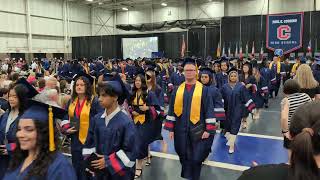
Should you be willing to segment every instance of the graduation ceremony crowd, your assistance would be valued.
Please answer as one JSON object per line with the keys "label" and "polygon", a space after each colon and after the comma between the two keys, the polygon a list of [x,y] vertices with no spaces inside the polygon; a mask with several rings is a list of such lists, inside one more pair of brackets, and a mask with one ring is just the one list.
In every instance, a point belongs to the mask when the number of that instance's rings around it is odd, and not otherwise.
{"label": "graduation ceremony crowd", "polygon": [[[289,160],[288,164],[268,165],[260,165],[250,168],[241,175],[240,180],[263,179],[313,180],[320,179],[319,169],[320,165],[320,104],[317,100],[320,96],[319,82],[320,78],[320,59],[316,57],[285,57],[282,50],[277,49],[271,59],[265,57],[260,60],[253,58],[234,58],[222,57],[218,59],[190,57],[173,60],[169,58],[107,59],[100,57],[93,59],[84,58],[71,60],[57,59],[33,59],[30,63],[23,59],[5,59],[1,61],[0,94],[0,179],[82,179],[127,180],[140,179],[146,166],[152,166],[152,158],[149,147],[152,142],[160,140],[164,147],[167,143],[162,136],[163,129],[169,132],[169,140],[173,141],[181,166],[181,177],[190,180],[199,180],[203,163],[210,153],[214,138],[218,130],[225,137],[230,155],[237,151],[235,144],[239,130],[248,128],[247,118],[260,119],[261,110],[269,107],[269,100],[277,97],[283,89],[284,98],[281,102],[281,115],[279,122],[284,138],[284,147],[288,149]],[[71,160],[63,153],[71,154]],[[291,66],[289,61],[295,61]]]}

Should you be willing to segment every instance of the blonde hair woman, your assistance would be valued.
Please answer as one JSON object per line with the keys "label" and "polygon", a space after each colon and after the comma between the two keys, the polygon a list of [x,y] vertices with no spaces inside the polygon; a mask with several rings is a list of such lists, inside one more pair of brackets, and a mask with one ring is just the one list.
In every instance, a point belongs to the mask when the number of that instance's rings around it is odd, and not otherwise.
{"label": "blonde hair woman", "polygon": [[305,93],[309,95],[312,98],[316,99],[320,99],[320,89],[319,84],[315,79],[313,75],[312,71],[309,65],[305,64],[301,64],[296,72],[296,76],[293,78],[297,81],[301,88],[301,93]]}

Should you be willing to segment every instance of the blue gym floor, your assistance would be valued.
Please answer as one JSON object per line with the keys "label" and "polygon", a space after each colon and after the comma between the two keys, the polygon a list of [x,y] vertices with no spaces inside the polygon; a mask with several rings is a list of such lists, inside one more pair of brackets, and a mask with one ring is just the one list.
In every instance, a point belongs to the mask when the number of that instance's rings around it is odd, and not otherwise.
{"label": "blue gym floor", "polygon": [[[212,152],[204,163],[201,175],[201,180],[236,180],[241,175],[242,171],[252,166],[253,160],[259,164],[280,163],[286,163],[288,159],[287,151],[283,147],[283,143],[281,135],[280,124],[280,102],[282,98],[281,94],[277,98],[271,99],[269,105],[269,109],[263,109],[259,120],[253,121],[249,116],[248,123],[248,128],[245,130],[241,130],[236,141],[236,150],[234,154],[228,154],[228,148],[226,145],[226,139],[218,133],[216,134],[212,148]],[[173,144],[174,142],[168,139],[168,132],[163,130],[163,135],[165,143],[158,141],[151,144],[151,152],[153,156],[151,166],[147,167],[144,167],[142,179],[147,180],[181,180],[180,175],[181,167],[174,149]]]}

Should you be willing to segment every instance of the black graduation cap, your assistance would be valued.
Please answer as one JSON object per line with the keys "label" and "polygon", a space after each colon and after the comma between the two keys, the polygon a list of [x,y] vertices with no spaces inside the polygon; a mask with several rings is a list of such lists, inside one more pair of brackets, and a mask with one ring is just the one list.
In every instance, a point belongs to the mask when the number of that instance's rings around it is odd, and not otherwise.
{"label": "black graduation cap", "polygon": [[119,74],[117,73],[116,75],[115,73],[113,77],[108,80],[110,81],[105,81],[103,82],[111,86],[114,91],[118,94],[118,102],[121,106],[125,100],[126,99],[130,96],[130,92],[129,91],[122,80]]}
{"label": "black graduation cap", "polygon": [[42,122],[48,122],[49,130],[49,150],[53,152],[56,148],[55,149],[54,136],[54,119],[59,118],[57,119],[61,119],[66,115],[66,111],[63,109],[54,105],[47,104],[39,101],[33,100],[29,100],[28,104],[30,105],[28,109],[24,112],[20,118],[20,122],[27,119],[31,119],[35,121]]}
{"label": "black graduation cap", "polygon": [[81,72],[77,74],[73,77],[73,81],[75,81],[80,77],[84,77],[88,79],[91,85],[95,84],[94,83],[94,78],[88,74],[84,73],[85,72]]}
{"label": "black graduation cap", "polygon": [[110,72],[107,72],[103,74],[103,81],[108,81],[112,80],[112,79],[114,76],[115,75]]}
{"label": "black graduation cap", "polygon": [[182,63],[183,68],[186,64],[192,64],[196,66],[197,66],[197,61],[195,59],[188,57],[186,59],[185,57],[183,64]]}
{"label": "black graduation cap", "polygon": [[221,64],[221,61],[218,59],[213,61],[213,65],[216,64]]}
{"label": "black graduation cap", "polygon": [[28,89],[28,91],[26,95],[28,98],[32,98],[38,94],[38,92],[25,78],[21,78],[17,80],[16,85],[20,84],[24,86]]}
{"label": "black graduation cap", "polygon": [[155,72],[157,67],[156,63],[152,61],[148,60],[150,61],[146,61],[145,68],[145,72],[150,71],[154,71]]}
{"label": "black graduation cap", "polygon": [[200,70],[200,74],[205,74],[212,75],[214,73],[212,69],[207,67],[204,67],[200,68],[199,72]]}
{"label": "black graduation cap", "polygon": [[231,67],[227,72],[228,75],[233,72],[234,72],[238,73],[238,71],[235,67]]}
{"label": "black graduation cap", "polygon": [[250,61],[246,61],[242,64],[245,65],[246,65],[250,68],[252,68],[252,63],[248,62]]}

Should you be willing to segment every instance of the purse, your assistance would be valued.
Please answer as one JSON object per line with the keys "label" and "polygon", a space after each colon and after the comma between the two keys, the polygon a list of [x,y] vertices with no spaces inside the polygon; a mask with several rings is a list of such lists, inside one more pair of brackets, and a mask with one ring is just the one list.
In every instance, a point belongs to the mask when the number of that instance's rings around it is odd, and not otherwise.
{"label": "purse", "polygon": [[205,128],[204,124],[200,123],[202,124],[199,124],[199,125],[195,127],[190,130],[189,135],[192,141],[200,141],[202,138],[203,133],[205,132]]}

